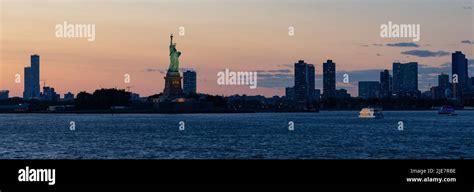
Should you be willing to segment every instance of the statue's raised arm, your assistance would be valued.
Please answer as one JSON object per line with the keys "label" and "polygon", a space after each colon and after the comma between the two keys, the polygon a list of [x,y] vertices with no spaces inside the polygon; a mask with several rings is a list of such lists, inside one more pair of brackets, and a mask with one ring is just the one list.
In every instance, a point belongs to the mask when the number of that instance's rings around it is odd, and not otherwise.
{"label": "statue's raised arm", "polygon": [[173,45],[173,34],[171,34],[170,37],[170,46]]}

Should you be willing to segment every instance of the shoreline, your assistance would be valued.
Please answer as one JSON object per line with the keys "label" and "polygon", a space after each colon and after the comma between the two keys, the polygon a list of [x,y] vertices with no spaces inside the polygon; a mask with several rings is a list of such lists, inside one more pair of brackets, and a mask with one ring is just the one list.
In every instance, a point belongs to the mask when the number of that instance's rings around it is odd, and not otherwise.
{"label": "shoreline", "polygon": [[[80,111],[46,112],[0,112],[0,114],[113,114],[169,114],[236,114],[249,113],[247,114],[254,113],[310,113],[331,112],[358,112],[359,110],[346,109],[348,110],[331,110],[309,111],[207,111],[185,112],[127,112],[93,111]],[[396,112],[403,111],[407,112],[426,111],[438,111],[435,109],[411,109],[409,110],[383,110],[389,112]],[[474,111],[474,109],[463,109],[461,110],[455,110],[458,111]]]}

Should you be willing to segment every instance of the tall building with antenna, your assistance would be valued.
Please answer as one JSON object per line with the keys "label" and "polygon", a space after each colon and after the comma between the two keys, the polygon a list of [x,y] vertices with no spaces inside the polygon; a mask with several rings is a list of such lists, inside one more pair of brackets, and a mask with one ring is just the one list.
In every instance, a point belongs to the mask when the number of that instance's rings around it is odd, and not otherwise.
{"label": "tall building with antenna", "polygon": [[36,55],[31,55],[30,62],[31,62],[31,66],[27,67],[24,68],[24,87],[23,98],[29,100],[29,99],[38,98],[40,97],[40,56],[35,54]]}

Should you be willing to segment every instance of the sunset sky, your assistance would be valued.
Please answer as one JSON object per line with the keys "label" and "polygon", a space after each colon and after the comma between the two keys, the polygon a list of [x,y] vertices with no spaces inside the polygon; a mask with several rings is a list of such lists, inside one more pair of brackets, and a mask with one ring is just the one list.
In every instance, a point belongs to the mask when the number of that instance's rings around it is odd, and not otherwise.
{"label": "sunset sky", "polygon": [[[178,51],[182,52],[179,67],[197,70],[198,92],[215,94],[284,95],[284,88],[293,85],[293,63],[301,59],[316,66],[316,88],[322,89],[322,63],[331,58],[336,63],[338,88],[346,88],[353,96],[357,96],[357,80],[378,80],[379,70],[391,68],[394,61],[406,62],[413,61],[419,62],[419,89],[426,92],[428,85],[437,85],[436,75],[443,71],[451,75],[451,53],[457,50],[464,52],[470,61],[470,76],[474,76],[474,6],[472,0],[359,0],[202,0],[42,0],[0,0],[0,55],[0,90],[10,90],[10,96],[21,96],[23,89],[23,68],[30,65],[30,55],[38,53],[41,57],[41,79],[62,95],[66,92],[92,91],[100,87],[107,88],[111,87],[124,88],[131,85],[131,91],[147,96],[161,92],[164,86],[164,74],[169,64],[169,34],[174,33]],[[227,68],[232,71],[259,71],[258,89],[251,89],[247,86],[217,86],[217,73]],[[73,24],[96,24],[96,41],[90,42],[84,38],[64,39],[55,37],[55,25],[66,22]],[[390,22],[398,24],[421,24],[421,41],[413,42],[411,38],[395,38],[389,39],[380,37],[380,25]],[[349,74],[351,84],[342,84],[342,73]],[[124,74],[131,74],[131,84],[124,84]],[[295,27],[295,36],[288,36],[288,26]],[[15,74],[22,75],[22,83],[15,83]],[[178,36],[180,26],[185,27],[185,36]],[[422,54],[408,54],[413,50],[422,50]]]}

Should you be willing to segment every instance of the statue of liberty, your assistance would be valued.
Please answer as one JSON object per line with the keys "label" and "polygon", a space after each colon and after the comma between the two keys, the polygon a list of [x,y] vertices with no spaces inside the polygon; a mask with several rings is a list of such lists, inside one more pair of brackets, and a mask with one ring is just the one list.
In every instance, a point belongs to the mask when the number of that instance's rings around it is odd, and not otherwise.
{"label": "statue of liberty", "polygon": [[181,52],[177,51],[176,47],[176,43],[173,43],[173,34],[171,34],[170,39],[171,39],[169,47],[170,51],[170,63],[168,71],[168,73],[179,73],[179,58],[181,54]]}

